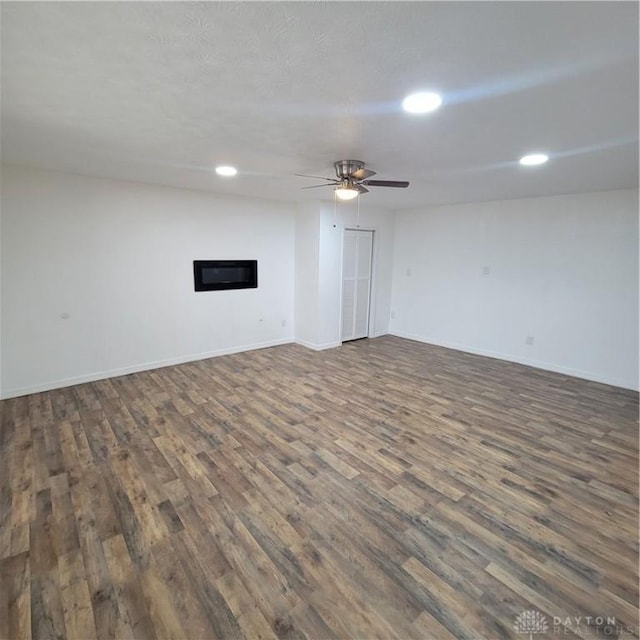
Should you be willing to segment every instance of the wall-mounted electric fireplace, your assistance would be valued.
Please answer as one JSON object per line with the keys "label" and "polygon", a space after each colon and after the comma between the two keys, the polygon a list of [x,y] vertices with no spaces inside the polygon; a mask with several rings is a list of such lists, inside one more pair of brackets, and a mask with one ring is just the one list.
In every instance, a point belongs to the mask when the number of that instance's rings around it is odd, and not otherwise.
{"label": "wall-mounted electric fireplace", "polygon": [[195,291],[227,290],[232,289],[257,288],[257,260],[194,260],[194,281]]}

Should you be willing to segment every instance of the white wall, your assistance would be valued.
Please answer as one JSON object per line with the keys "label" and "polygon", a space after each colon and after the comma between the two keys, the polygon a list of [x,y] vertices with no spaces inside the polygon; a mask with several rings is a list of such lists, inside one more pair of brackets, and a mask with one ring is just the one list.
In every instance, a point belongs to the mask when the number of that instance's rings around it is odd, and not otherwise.
{"label": "white wall", "polygon": [[316,348],[318,338],[319,274],[320,216],[318,203],[311,202],[299,205],[295,220],[295,307],[294,332],[296,341],[304,345]]}
{"label": "white wall", "polygon": [[[336,216],[332,205],[315,201],[295,208],[288,204],[2,166],[2,232],[0,248],[2,397],[6,397],[167,364],[290,341],[294,339],[316,349],[340,344],[341,272],[343,229],[349,226],[375,230],[370,335],[394,334],[632,388],[638,388],[638,191],[621,191],[450,206],[393,213],[362,203],[359,215],[355,203],[340,203]],[[258,258],[259,289],[200,293],[193,292],[192,259]]]}
{"label": "white wall", "polygon": [[[391,333],[418,340],[523,363],[628,388],[638,389],[638,193],[635,189],[585,194],[447,206],[396,213]],[[535,340],[531,346],[525,343],[529,335]]]}
{"label": "white wall", "polygon": [[[254,199],[221,196],[201,192],[106,180],[4,166],[2,173],[2,392],[5,397],[201,357],[292,341],[293,329],[294,275],[294,208],[290,205]],[[237,291],[193,292],[193,259],[258,259],[258,288]]]}
{"label": "white wall", "polygon": [[2,388],[3,390],[2,381],[2,333],[1,329],[2,323],[2,237],[1,233],[2,225],[2,205],[1,201],[2,185],[2,175],[4,170],[2,164],[0,164],[0,400],[2,397]]}
{"label": "white wall", "polygon": [[369,336],[373,337],[388,333],[391,293],[391,278],[393,250],[394,216],[392,212],[369,205],[361,200],[359,213],[355,202],[340,202],[335,209],[333,204],[323,202],[307,203],[300,206],[296,219],[296,341],[315,349],[323,349],[339,346],[341,342],[342,249],[344,229],[348,227],[374,230],[372,289]]}

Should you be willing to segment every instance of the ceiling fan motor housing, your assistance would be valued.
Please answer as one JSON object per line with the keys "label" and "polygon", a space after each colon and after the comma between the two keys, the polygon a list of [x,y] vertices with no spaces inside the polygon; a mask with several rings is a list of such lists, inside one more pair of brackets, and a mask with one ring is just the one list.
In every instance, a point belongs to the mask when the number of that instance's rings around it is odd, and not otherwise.
{"label": "ceiling fan motor housing", "polygon": [[354,172],[360,169],[363,169],[365,164],[363,161],[355,160],[342,160],[340,161],[334,162],[334,166],[336,174],[339,179],[345,179],[351,177]]}

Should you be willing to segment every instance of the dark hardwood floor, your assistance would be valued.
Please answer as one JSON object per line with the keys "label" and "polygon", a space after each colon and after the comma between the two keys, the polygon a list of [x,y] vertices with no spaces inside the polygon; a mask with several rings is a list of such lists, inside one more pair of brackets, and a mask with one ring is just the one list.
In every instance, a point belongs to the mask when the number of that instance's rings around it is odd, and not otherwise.
{"label": "dark hardwood floor", "polygon": [[[295,344],[223,357],[3,401],[0,462],[0,638],[186,638],[190,639],[465,638],[638,637],[638,394],[629,391],[391,337],[382,337],[316,353]],[[540,612],[546,619],[531,617],[516,619],[524,611]]]}

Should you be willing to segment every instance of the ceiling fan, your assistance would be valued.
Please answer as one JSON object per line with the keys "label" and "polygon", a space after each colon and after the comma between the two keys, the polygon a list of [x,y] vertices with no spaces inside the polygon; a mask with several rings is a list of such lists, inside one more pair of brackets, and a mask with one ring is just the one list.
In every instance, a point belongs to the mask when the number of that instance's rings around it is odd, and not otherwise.
{"label": "ceiling fan", "polygon": [[405,188],[409,186],[409,181],[369,180],[370,177],[376,175],[376,172],[365,168],[365,163],[358,160],[342,160],[333,162],[337,178],[330,178],[300,174],[294,174],[301,177],[315,178],[327,181],[325,184],[315,185],[301,188],[304,189],[332,186],[337,197],[343,200],[349,200],[369,191],[368,187],[384,187]]}

